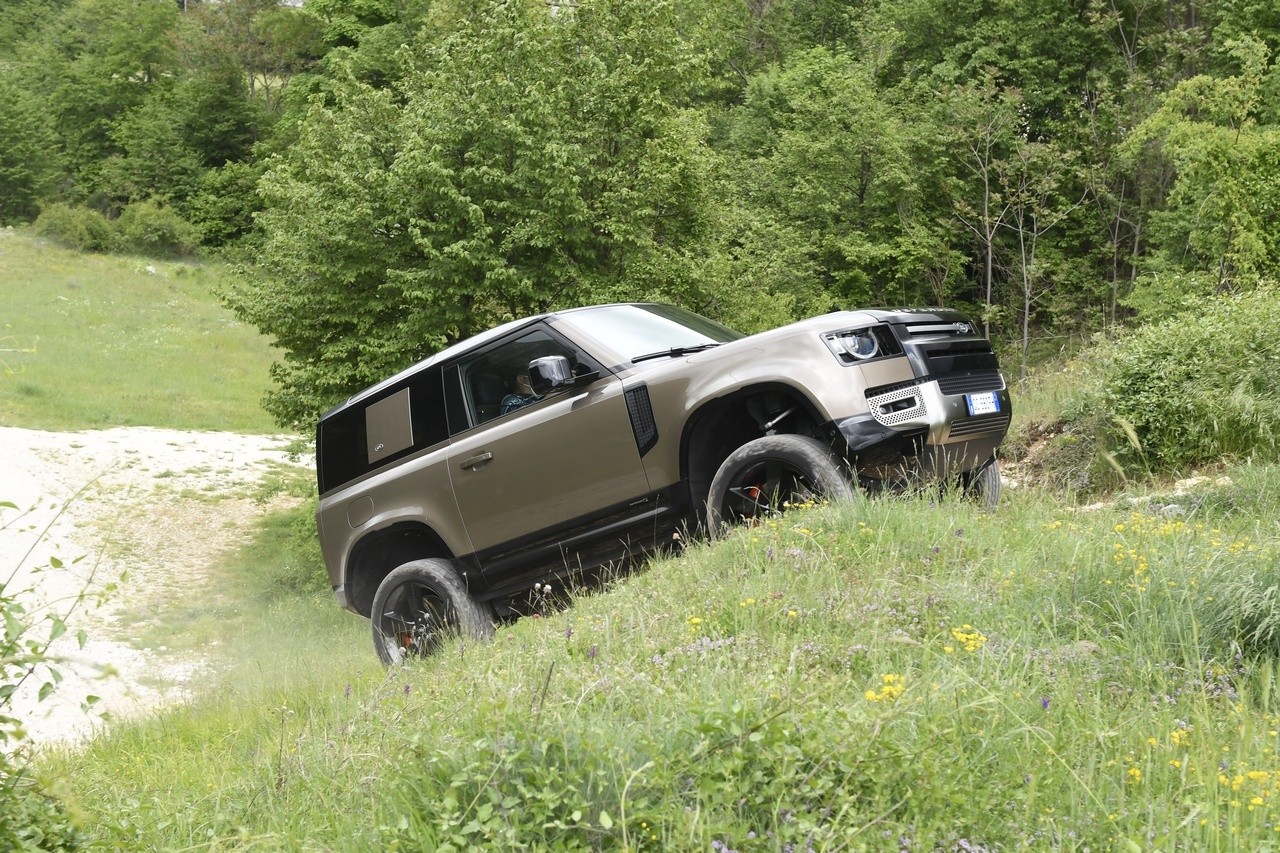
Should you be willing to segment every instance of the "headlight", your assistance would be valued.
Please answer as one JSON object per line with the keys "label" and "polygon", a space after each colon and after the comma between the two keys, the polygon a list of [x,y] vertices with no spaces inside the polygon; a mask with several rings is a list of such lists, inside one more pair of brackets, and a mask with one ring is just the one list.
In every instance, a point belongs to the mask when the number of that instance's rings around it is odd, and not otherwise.
{"label": "headlight", "polygon": [[838,339],[844,351],[858,360],[871,358],[879,353],[879,345],[877,340],[870,330],[860,330],[845,335],[841,335]]}
{"label": "headlight", "polygon": [[826,333],[821,336],[828,349],[843,363],[847,365],[878,358],[901,354],[901,350],[898,346],[887,326],[873,326],[859,329],[848,329]]}

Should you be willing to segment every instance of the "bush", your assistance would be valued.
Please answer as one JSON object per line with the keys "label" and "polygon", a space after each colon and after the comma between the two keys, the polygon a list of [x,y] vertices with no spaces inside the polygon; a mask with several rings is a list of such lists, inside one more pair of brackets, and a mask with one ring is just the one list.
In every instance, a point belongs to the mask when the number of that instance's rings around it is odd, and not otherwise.
{"label": "bush", "polygon": [[[37,617],[27,611],[15,595],[0,581],[0,622],[4,627],[0,635],[0,849],[20,851],[58,851],[75,849],[78,845],[77,834],[63,805],[49,796],[27,771],[21,747],[26,737],[22,721],[14,716],[11,706],[14,693],[29,677],[47,677],[39,692],[41,700],[52,694],[61,676],[50,667],[46,653],[50,642],[66,630],[62,618],[55,616]],[[33,630],[40,621],[48,621],[49,633],[41,635]],[[17,508],[10,502],[0,501],[0,510]],[[0,531],[9,525],[0,520]],[[50,566],[59,566],[55,557]]]}
{"label": "bush", "polygon": [[1098,380],[1093,414],[1102,416],[1110,432],[1109,439],[1120,460],[1136,458],[1152,472],[1168,472],[1232,457],[1276,460],[1280,446],[1280,341],[1274,322],[1280,314],[1280,292],[1268,286],[1247,294],[1208,300],[1197,310],[1140,328],[1130,336],[1100,350],[1095,359]]}
{"label": "bush", "polygon": [[115,234],[111,223],[98,212],[82,207],[74,207],[61,203],[54,203],[42,211],[34,224],[35,231],[38,235],[68,247],[91,252],[103,252],[111,250],[115,243]]}
{"label": "bush", "polygon": [[119,248],[149,255],[189,255],[194,253],[200,243],[200,231],[170,208],[164,207],[151,200],[146,200],[129,204],[123,211],[116,223]]}

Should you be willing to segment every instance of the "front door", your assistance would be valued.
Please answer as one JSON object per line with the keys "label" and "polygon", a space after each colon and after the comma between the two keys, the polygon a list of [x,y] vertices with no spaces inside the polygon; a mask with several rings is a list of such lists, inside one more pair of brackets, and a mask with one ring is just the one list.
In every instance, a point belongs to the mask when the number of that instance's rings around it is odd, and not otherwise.
{"label": "front door", "polygon": [[[499,586],[522,575],[548,571],[548,564],[562,562],[569,569],[596,533],[616,536],[629,518],[645,515],[649,488],[632,431],[621,381],[600,369],[593,361],[545,328],[535,326],[459,365],[458,373],[471,427],[453,437],[449,452],[450,477],[471,544],[491,586]],[[540,399],[528,394],[521,377],[531,359],[547,355],[565,355],[578,373],[597,371],[601,376],[581,388],[551,393]],[[626,550],[629,543],[619,540],[619,548]]]}

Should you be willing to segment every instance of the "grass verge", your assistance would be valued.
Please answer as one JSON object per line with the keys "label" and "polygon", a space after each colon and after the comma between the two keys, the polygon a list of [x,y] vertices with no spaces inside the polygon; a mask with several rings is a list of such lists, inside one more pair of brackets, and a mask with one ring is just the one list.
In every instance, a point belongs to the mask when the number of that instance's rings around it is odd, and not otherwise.
{"label": "grass verge", "polygon": [[117,256],[81,254],[41,242],[25,231],[0,230],[0,369],[11,375],[0,387],[0,424],[43,429],[77,429],[135,425],[261,433],[276,431],[259,402],[269,386],[268,367],[274,356],[266,338],[238,321],[211,295],[219,276],[218,267]]}

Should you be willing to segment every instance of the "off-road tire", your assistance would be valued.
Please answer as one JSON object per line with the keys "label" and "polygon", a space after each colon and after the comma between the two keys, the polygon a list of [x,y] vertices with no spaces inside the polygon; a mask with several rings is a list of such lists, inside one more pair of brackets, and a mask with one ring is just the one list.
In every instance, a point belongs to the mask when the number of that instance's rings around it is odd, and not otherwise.
{"label": "off-road tire", "polygon": [[402,663],[408,658],[430,655],[449,639],[456,636],[471,640],[487,640],[493,636],[495,619],[491,605],[476,601],[467,591],[464,583],[454,564],[445,559],[429,558],[406,563],[393,570],[380,584],[374,598],[371,611],[372,634],[375,648],[384,665],[391,666]]}
{"label": "off-road tire", "polygon": [[854,490],[839,461],[825,444],[811,437],[786,434],[762,437],[744,444],[726,458],[712,480],[708,496],[707,509],[708,530],[713,536],[721,534],[732,524],[751,521],[784,508],[784,504],[815,500],[837,501],[853,498]]}
{"label": "off-road tire", "polygon": [[998,460],[993,457],[979,469],[966,475],[965,493],[966,497],[985,507],[993,508],[998,505],[1001,492],[1002,480]]}

